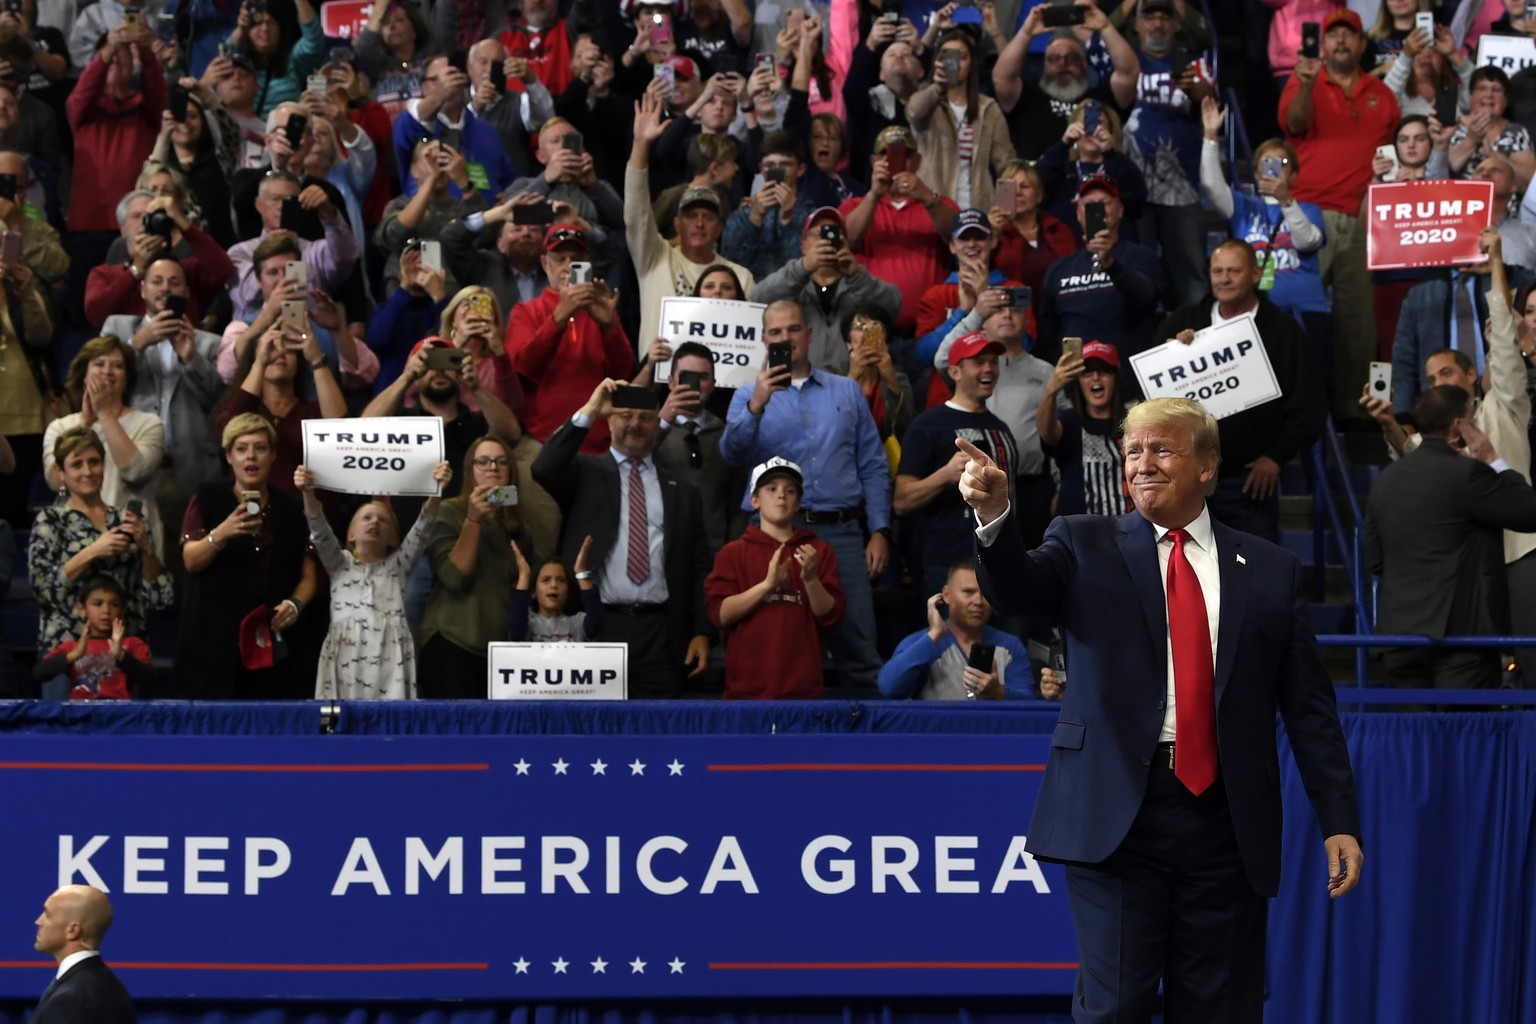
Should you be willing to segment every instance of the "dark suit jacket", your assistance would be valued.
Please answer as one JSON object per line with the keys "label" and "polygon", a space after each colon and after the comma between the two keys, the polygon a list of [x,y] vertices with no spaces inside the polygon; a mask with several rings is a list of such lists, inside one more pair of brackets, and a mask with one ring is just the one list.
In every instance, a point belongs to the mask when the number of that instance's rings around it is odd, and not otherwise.
{"label": "dark suit jacket", "polygon": [[[1016,531],[1004,529],[991,547],[977,549],[983,591],[1004,614],[1021,612],[1057,618],[1063,629],[1070,678],[1028,837],[1029,851],[1050,860],[1099,863],[1120,847],[1142,802],[1166,707],[1167,619],[1153,525],[1136,512],[1121,517],[1069,516],[1054,520],[1041,546],[1027,553]],[[1215,679],[1220,766],[1246,877],[1256,892],[1273,896],[1280,876],[1281,803],[1274,713],[1278,708],[1324,835],[1360,833],[1353,779],[1330,681],[1322,664],[1301,592],[1299,561],[1285,549],[1213,522],[1221,584]]]}
{"label": "dark suit jacket", "polygon": [[[599,572],[620,534],[621,492],[618,464],[609,452],[591,456],[578,451],[588,432],[568,421],[549,438],[532,465],[533,476],[559,502],[563,515],[560,555],[567,565],[573,564],[585,536],[593,537],[587,565]],[[713,635],[705,609],[703,582],[711,567],[700,495],[690,484],[674,479],[657,463],[663,505],[664,573],[669,594],[666,619],[669,638],[680,662],[693,635]]]}
{"label": "dark suit jacket", "polygon": [[1510,627],[1508,598],[1501,530],[1536,531],[1536,493],[1516,470],[1496,473],[1485,463],[1459,455],[1443,440],[1426,438],[1418,449],[1384,470],[1372,486],[1366,515],[1366,563],[1371,572],[1381,574],[1376,627],[1379,633],[1421,634],[1437,638],[1454,635],[1507,633]]}
{"label": "dark suit jacket", "polygon": [[101,958],[97,955],[76,963],[44,994],[31,1018],[32,1024],[136,1024],[137,1018],[127,991],[121,982]]}
{"label": "dark suit jacket", "polygon": [[701,465],[693,466],[686,439],[687,429],[680,424],[664,432],[656,447],[655,459],[659,467],[676,479],[692,484],[700,493],[705,516],[704,520],[711,560],[727,542],[741,536],[748,520],[741,506],[741,496],[746,490],[749,475],[746,468],[725,463],[718,446],[726,424],[720,417],[711,415],[698,433],[700,443]]}

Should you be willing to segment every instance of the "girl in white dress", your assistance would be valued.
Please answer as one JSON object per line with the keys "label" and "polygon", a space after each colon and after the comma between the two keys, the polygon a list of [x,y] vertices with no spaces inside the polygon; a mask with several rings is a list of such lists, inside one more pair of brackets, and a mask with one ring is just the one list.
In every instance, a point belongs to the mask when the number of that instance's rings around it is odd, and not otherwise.
{"label": "girl in white dress", "polygon": [[[415,649],[404,611],[404,585],[422,551],[428,531],[436,519],[440,498],[429,497],[403,543],[399,540],[398,524],[390,507],[376,500],[359,507],[348,527],[345,550],[338,542],[315,495],[313,474],[302,464],[294,470],[294,483],[301,491],[314,549],[330,577],[331,623],[320,654],[315,695],[317,699],[407,699],[416,697]],[[446,460],[437,466],[432,477],[441,485],[451,480],[452,469]]]}

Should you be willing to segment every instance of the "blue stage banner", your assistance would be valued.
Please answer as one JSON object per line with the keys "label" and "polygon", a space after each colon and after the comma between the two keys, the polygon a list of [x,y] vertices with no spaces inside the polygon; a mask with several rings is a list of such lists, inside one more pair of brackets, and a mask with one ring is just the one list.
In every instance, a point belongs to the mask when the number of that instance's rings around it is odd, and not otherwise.
{"label": "blue stage banner", "polygon": [[0,999],[35,998],[49,982],[53,964],[25,942],[45,896],[59,884],[88,883],[109,891],[117,914],[104,951],[137,999],[544,1000],[717,996],[876,996],[1057,994],[1071,992],[1076,955],[1061,867],[1036,862],[1024,852],[1025,832],[1040,783],[1049,736],[878,735],[247,737],[9,735],[0,740],[0,763],[12,831],[0,904]]}

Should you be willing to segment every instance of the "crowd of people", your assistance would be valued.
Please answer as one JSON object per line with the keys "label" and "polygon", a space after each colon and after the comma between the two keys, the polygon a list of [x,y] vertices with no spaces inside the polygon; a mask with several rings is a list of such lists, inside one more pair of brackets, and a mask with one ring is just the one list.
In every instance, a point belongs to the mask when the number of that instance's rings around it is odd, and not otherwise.
{"label": "crowd of people", "polygon": [[[1280,469],[1320,436],[1327,417],[1382,428],[1400,453],[1439,363],[1504,346],[1492,392],[1523,398],[1535,323],[1536,201],[1523,201],[1536,160],[1520,101],[1529,83],[1474,60],[1481,34],[1536,36],[1522,6],[1399,0],[1338,6],[1301,0],[1219,5],[1221,17],[1267,24],[1267,60],[1218,83],[1204,8],[1187,1],[813,0],[801,7],[745,0],[378,0],[363,26],[331,25],[312,0],[11,0],[0,15],[0,576],[30,579],[40,616],[34,664],[9,667],[7,692],[55,697],[324,698],[483,697],[491,642],[596,640],[627,643],[631,695],[669,698],[716,680],[728,698],[816,698],[829,682],[895,697],[1058,700],[1068,683],[1050,622],[995,616],[975,580],[972,514],[958,492],[964,438],[1007,471],[1019,537],[1032,547],[1055,515],[1129,511],[1118,430],[1143,390],[1130,358],[1248,314],[1258,326],[1281,396],[1220,421],[1223,458],[1210,507],[1223,523],[1278,541]],[[1481,265],[1367,272],[1362,201],[1371,183],[1441,177],[1493,182],[1496,209]],[[350,497],[318,488],[304,458],[303,421],[351,416],[435,416],[443,426],[442,498]],[[762,305],[755,377],[720,387],[718,349],[662,335],[662,302],[679,295]],[[1530,402],[1509,398],[1497,456],[1528,478]],[[1223,144],[1241,113],[1255,150],[1232,163]],[[1528,543],[1509,543],[1510,590],[1527,584]],[[149,650],[147,624],[170,619],[175,650]],[[1391,396],[1368,390],[1371,362],[1394,364]]]}

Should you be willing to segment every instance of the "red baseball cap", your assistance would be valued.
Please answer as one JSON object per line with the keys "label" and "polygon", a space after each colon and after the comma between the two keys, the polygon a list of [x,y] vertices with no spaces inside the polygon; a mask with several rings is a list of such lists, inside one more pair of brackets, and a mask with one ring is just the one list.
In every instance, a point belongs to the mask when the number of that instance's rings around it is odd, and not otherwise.
{"label": "red baseball cap", "polygon": [[1082,351],[1082,357],[1085,362],[1091,359],[1100,361],[1118,370],[1120,364],[1120,360],[1117,349],[1113,346],[1098,340],[1093,340],[1084,345]]}
{"label": "red baseball cap", "polygon": [[989,351],[994,351],[1000,354],[1007,350],[1001,342],[991,339],[984,332],[974,331],[963,336],[952,345],[948,356],[949,364],[954,365]]}
{"label": "red baseball cap", "polygon": [[1331,28],[1344,23],[1356,33],[1363,33],[1362,21],[1359,15],[1354,11],[1346,7],[1338,7],[1331,11],[1322,22],[1321,30],[1325,35]]}
{"label": "red baseball cap", "polygon": [[1114,179],[1106,174],[1096,173],[1084,179],[1079,185],[1076,195],[1080,199],[1086,194],[1092,191],[1102,191],[1117,199],[1120,198],[1120,192]]}
{"label": "red baseball cap", "polygon": [[661,62],[674,68],[676,74],[695,81],[699,76],[699,71],[697,65],[692,59],[682,56],[673,56]]}
{"label": "red baseball cap", "polygon": [[273,667],[274,661],[274,640],[270,623],[271,610],[263,604],[250,612],[241,621],[238,640],[241,659],[246,668],[254,670]]}
{"label": "red baseball cap", "polygon": [[825,206],[814,209],[806,218],[802,231],[802,237],[808,234],[816,224],[826,220],[831,220],[836,222],[840,230],[846,234],[846,224],[839,210],[831,206]]}
{"label": "red baseball cap", "polygon": [[584,253],[589,251],[589,244],[585,233],[579,228],[569,223],[555,223],[546,229],[543,245],[544,251],[549,252],[566,245],[574,246]]}

